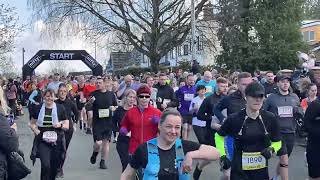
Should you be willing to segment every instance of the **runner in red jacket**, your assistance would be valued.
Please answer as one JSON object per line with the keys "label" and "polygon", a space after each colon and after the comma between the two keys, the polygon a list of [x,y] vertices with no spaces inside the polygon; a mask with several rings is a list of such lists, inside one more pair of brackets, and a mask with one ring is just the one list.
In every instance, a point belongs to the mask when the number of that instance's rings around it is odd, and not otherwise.
{"label": "runner in red jacket", "polygon": [[144,143],[151,139],[155,138],[157,136],[158,128],[158,124],[161,115],[161,111],[157,109],[150,105],[149,106],[151,91],[146,85],[142,85],[137,91],[137,98],[138,106],[134,107],[127,111],[122,121],[121,126],[120,133],[125,134],[131,132],[131,136],[129,144],[129,154],[133,154],[135,152],[139,145]]}

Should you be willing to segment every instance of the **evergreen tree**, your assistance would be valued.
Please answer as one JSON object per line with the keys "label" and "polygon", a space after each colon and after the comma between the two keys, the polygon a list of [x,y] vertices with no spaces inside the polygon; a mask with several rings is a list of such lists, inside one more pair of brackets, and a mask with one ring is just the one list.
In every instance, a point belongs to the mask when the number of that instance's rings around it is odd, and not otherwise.
{"label": "evergreen tree", "polygon": [[218,58],[218,64],[223,65],[231,69],[240,69],[244,71],[252,72],[256,69],[269,70],[279,70],[279,68],[294,68],[298,62],[296,56],[296,52],[305,48],[299,29],[303,14],[303,0],[243,0],[220,0],[219,4],[221,8],[219,12],[218,20],[221,26],[218,34],[223,50],[221,54]]}

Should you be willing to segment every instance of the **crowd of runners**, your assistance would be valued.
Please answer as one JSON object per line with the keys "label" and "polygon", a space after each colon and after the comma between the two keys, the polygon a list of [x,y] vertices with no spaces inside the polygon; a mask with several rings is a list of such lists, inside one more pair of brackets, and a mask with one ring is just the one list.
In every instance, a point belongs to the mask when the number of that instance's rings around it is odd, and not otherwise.
{"label": "crowd of runners", "polygon": [[[92,155],[87,160],[92,164],[99,162],[99,169],[108,169],[109,143],[116,143],[116,147],[122,167],[121,180],[139,179],[150,180],[176,180],[201,179],[201,172],[211,170],[205,167],[213,161],[220,161],[221,180],[263,180],[276,179],[288,180],[289,158],[295,143],[297,131],[305,131],[307,135],[306,157],[310,179],[320,179],[320,157],[318,153],[320,149],[320,102],[318,88],[320,84],[320,68],[315,67],[307,73],[289,70],[282,70],[276,73],[269,71],[256,71],[253,75],[247,72],[220,73],[215,70],[206,71],[202,74],[185,72],[180,69],[176,72],[154,73],[145,73],[138,76],[127,75],[123,76],[104,75],[100,76],[61,76],[57,73],[49,76],[36,76],[12,79],[0,78],[1,120],[5,119],[9,126],[16,130],[16,123],[21,115],[29,114],[30,128],[34,134],[34,139],[30,157],[33,162],[40,158],[41,164],[40,180],[53,180],[64,176],[63,166],[66,158],[66,154],[74,132],[78,129],[93,137]],[[269,167],[268,160],[275,155],[279,159],[276,167]],[[0,143],[1,152],[10,151],[1,149],[9,147],[7,140],[5,144],[1,138]],[[190,135],[194,132],[198,142],[190,142]],[[270,168],[276,168],[276,174],[268,174]],[[196,162],[196,167],[192,168],[192,162]],[[28,107],[27,114],[22,106]]]}

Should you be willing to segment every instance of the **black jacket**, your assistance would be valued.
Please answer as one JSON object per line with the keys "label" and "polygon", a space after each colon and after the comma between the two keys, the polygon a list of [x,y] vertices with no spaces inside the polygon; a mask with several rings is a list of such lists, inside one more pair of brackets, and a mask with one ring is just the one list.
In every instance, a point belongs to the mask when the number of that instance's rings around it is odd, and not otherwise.
{"label": "black jacket", "polygon": [[76,104],[70,99],[68,98],[63,101],[59,99],[58,98],[55,102],[58,104],[60,104],[64,106],[68,120],[69,120],[69,130],[73,130],[73,120],[72,118],[74,114],[74,122],[77,123],[79,118],[79,115],[78,110]]}
{"label": "black jacket", "polygon": [[11,152],[18,151],[18,137],[14,129],[10,128],[6,117],[1,114],[0,115],[0,179],[2,180],[6,180],[7,178],[7,155]]}
{"label": "black jacket", "polygon": [[228,96],[223,97],[214,108],[214,115],[222,122],[225,117],[224,116],[221,112],[225,109],[227,109],[227,115],[229,115],[238,112],[242,109],[245,108],[246,102],[241,93],[238,89],[237,91],[233,93]]}
{"label": "black jacket", "polygon": [[[168,107],[177,107],[178,105],[179,104],[174,92],[173,88],[168,85],[163,85],[165,86],[159,85],[156,87],[158,90],[157,97],[157,107],[159,109],[162,111],[161,105],[164,101],[164,99],[172,100],[170,101],[172,102],[168,103]],[[162,100],[160,101],[158,101],[158,100]]]}
{"label": "black jacket", "polygon": [[268,96],[270,94],[278,92],[277,91],[277,86],[274,82],[274,84],[271,84],[267,82],[266,81],[263,85],[265,89],[265,95]]}
{"label": "black jacket", "polygon": [[203,103],[201,105],[197,114],[197,117],[199,120],[206,121],[209,126],[211,125],[212,117],[213,115],[214,117],[213,110],[214,106],[218,103],[221,98],[225,96],[223,95],[218,95],[215,93],[211,95],[204,99]]}
{"label": "black jacket", "polygon": [[314,101],[313,101],[308,107],[305,114],[304,121],[305,126],[308,133],[308,147],[313,146],[320,147],[319,143],[318,143],[320,136],[320,110],[319,112],[320,104],[320,100],[318,99]]}

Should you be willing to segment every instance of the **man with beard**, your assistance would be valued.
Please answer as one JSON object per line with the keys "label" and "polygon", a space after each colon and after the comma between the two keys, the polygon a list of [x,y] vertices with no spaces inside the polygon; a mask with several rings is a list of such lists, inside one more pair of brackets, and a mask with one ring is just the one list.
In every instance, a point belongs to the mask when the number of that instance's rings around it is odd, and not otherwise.
{"label": "man with beard", "polygon": [[184,86],[179,88],[176,92],[176,96],[180,104],[178,109],[181,114],[183,119],[182,136],[183,139],[186,140],[188,139],[190,132],[192,128],[192,114],[189,113],[189,110],[190,104],[196,92],[194,87],[195,81],[194,75],[190,74],[187,76],[186,83],[188,83]]}
{"label": "man with beard", "polygon": [[93,153],[90,159],[91,164],[95,164],[98,153],[101,152],[100,169],[107,169],[105,162],[108,158],[109,150],[109,146],[111,138],[112,130],[113,126],[112,119],[112,112],[115,111],[117,104],[117,100],[115,95],[112,91],[108,91],[107,88],[106,83],[103,79],[99,78],[96,84],[97,90],[91,93],[91,97],[89,102],[92,103],[93,119],[92,128],[93,132],[94,146]]}
{"label": "man with beard", "polygon": [[278,88],[278,92],[270,95],[265,101],[263,109],[264,109],[273,113],[278,117],[280,127],[280,131],[282,138],[282,146],[277,154],[280,158],[279,166],[277,168],[277,177],[280,173],[281,179],[288,180],[288,159],[293,149],[295,141],[296,119],[299,117],[303,117],[303,111],[300,105],[299,97],[295,94],[289,91],[291,78],[289,76],[281,74],[277,74],[276,80]]}
{"label": "man with beard", "polygon": [[166,82],[168,78],[166,74],[160,74],[159,80],[159,84],[156,88],[158,89],[157,98],[157,108],[161,110],[162,111],[168,107],[177,107],[178,102],[177,102],[175,94],[173,88],[166,84]]}

